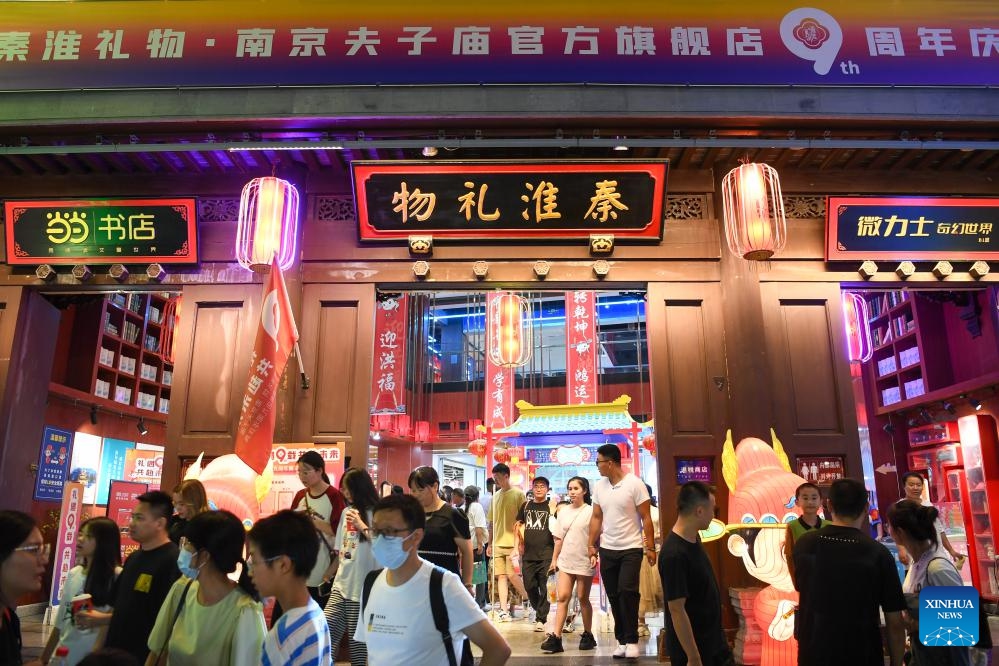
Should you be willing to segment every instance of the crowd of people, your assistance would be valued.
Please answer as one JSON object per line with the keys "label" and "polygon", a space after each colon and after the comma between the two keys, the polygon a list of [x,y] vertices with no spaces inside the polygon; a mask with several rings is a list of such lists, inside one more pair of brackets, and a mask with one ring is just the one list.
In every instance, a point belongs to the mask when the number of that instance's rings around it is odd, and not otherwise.
{"label": "crowd of people", "polygon": [[[645,609],[665,604],[664,646],[674,666],[728,666],[735,662],[722,625],[721,592],[700,536],[716,516],[716,498],[712,487],[694,480],[679,487],[673,529],[661,535],[651,488],[621,466],[620,448],[610,443],[597,449],[598,482],[572,476],[559,503],[546,477],[534,477],[529,495],[510,483],[511,469],[501,462],[492,468],[492,495],[483,498],[478,487],[442,488],[436,470],[419,466],[408,476],[408,492],[384,482],[379,492],[366,470],[349,468],[333,488],[320,455],[308,451],[298,462],[302,488],[289,508],[257,521],[248,532],[232,512],[211,509],[199,482],[185,480],[171,495],[155,490],[139,496],[127,531],[140,547],[122,563],[119,526],[106,517],[89,518],[79,529],[76,566],[66,576],[50,636],[37,663],[48,664],[57,654],[64,664],[196,665],[281,665],[330,664],[345,636],[351,664],[472,664],[472,644],[479,647],[483,666],[506,663],[511,649],[494,624],[512,620],[511,587],[527,604],[544,653],[560,653],[577,611],[582,621],[578,650],[596,649],[590,590],[598,569],[614,621],[614,658],[638,658]],[[901,583],[891,553],[862,529],[868,510],[868,492],[859,480],[833,481],[827,498],[830,516],[820,516],[821,492],[813,483],[802,484],[795,494],[801,516],[786,525],[785,554],[801,599],[794,615],[799,666],[883,664],[884,643],[893,666],[901,666],[905,653],[916,666],[970,666],[972,653],[968,646],[926,647],[918,640],[917,598],[924,586],[961,585],[960,555],[941,540],[937,509],[917,498],[913,476],[906,475],[907,495],[886,512],[891,533],[911,566]],[[0,664],[22,664],[17,598],[41,589],[50,549],[30,515],[0,510]],[[268,631],[262,598],[275,598]]]}

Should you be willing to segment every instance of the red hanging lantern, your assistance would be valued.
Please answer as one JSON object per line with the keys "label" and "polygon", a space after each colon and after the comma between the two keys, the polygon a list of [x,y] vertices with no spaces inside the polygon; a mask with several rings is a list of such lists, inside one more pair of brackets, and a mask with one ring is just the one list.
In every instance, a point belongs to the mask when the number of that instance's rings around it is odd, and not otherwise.
{"label": "red hanging lantern", "polygon": [[648,434],[643,437],[641,441],[643,448],[651,454],[654,455],[656,454],[656,439],[654,434]]}
{"label": "red hanging lantern", "polygon": [[873,350],[867,304],[866,300],[858,294],[850,292],[842,292],[842,302],[848,349],[848,357],[851,362],[868,362],[873,354]]}
{"label": "red hanging lantern", "polygon": [[298,222],[299,194],[294,185],[282,179],[274,177],[253,178],[245,185],[241,193],[236,236],[236,259],[242,267],[257,272],[267,272],[275,256],[282,271],[289,269],[294,261]]}
{"label": "red hanging lantern", "polygon": [[510,457],[507,449],[497,448],[493,455],[494,460],[498,463],[505,463],[509,461]]}
{"label": "red hanging lantern", "polygon": [[767,261],[786,244],[786,221],[778,173],[770,165],[755,163],[743,164],[729,172],[722,181],[723,216],[729,250],[737,256],[752,261]]}
{"label": "red hanging lantern", "polygon": [[525,455],[525,451],[523,447],[519,446],[513,446],[508,449],[508,453],[511,463],[515,464],[519,462]]}
{"label": "red hanging lantern", "polygon": [[489,360],[497,366],[506,367],[519,367],[527,363],[531,358],[533,346],[531,315],[526,301],[518,295],[506,292],[491,301],[489,305],[488,318],[487,347]]}
{"label": "red hanging lantern", "polygon": [[478,458],[483,458],[486,452],[487,444],[485,439],[479,438],[469,442],[468,447],[468,452],[474,455]]}
{"label": "red hanging lantern", "polygon": [[430,423],[427,421],[417,421],[414,430],[414,440],[417,442],[425,443],[430,441],[431,435]]}

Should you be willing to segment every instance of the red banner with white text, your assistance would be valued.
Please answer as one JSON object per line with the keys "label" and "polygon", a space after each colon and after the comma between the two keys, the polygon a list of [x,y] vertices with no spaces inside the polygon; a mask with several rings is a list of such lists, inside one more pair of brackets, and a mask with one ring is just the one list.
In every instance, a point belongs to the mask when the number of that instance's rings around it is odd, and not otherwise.
{"label": "red banner with white text", "polygon": [[566,330],[566,383],[567,391],[566,404],[593,404],[597,402],[597,379],[598,369],[596,315],[596,293],[591,291],[567,291],[565,296]]}
{"label": "red banner with white text", "polygon": [[242,402],[241,413],[236,435],[235,454],[259,474],[263,473],[271,455],[275,424],[275,405],[278,386],[288,360],[298,338],[298,333],[282,274],[275,258],[264,287],[260,320],[250,364],[247,385]]}
{"label": "red banner with white text", "polygon": [[[484,426],[496,429],[510,426],[514,420],[514,397],[515,383],[513,367],[502,367],[492,362],[488,348],[485,355],[485,395]],[[487,332],[499,324],[498,318],[492,316],[492,303],[505,293],[497,291],[488,293],[486,306],[487,316]],[[487,335],[486,339],[501,339],[498,335],[493,336]]]}
{"label": "red banner with white text", "polygon": [[370,414],[406,414],[404,389],[406,358],[406,326],[408,311],[408,301],[406,293],[380,299],[377,303],[375,323],[375,354],[370,407]]}

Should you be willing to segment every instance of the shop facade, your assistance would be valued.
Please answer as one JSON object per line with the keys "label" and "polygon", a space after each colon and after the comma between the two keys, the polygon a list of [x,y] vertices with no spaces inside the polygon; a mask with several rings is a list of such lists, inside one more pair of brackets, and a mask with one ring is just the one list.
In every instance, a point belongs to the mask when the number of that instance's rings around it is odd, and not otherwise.
{"label": "shop facade", "polygon": [[[370,458],[375,315],[379,292],[529,290],[644,291],[651,402],[656,424],[658,488],[666,524],[678,481],[677,459],[707,459],[724,513],[728,495],[721,473],[721,451],[728,429],[734,438],[779,436],[795,470],[803,459],[839,459],[845,476],[862,477],[861,442],[867,436],[881,506],[898,495],[903,448],[883,426],[907,429],[908,413],[998,383],[988,368],[952,397],[945,389],[926,403],[908,403],[903,413],[870,411],[848,355],[841,296],[843,288],[954,291],[992,286],[994,274],[971,274],[966,256],[947,256],[955,270],[945,277],[934,273],[935,261],[917,261],[910,276],[882,260],[872,275],[860,273],[862,259],[827,260],[828,196],[892,196],[997,197],[999,120],[993,88],[782,86],[761,79],[761,87],[614,85],[463,85],[23,91],[0,94],[5,152],[0,149],[0,195],[5,199],[192,197],[197,200],[198,261],[150,278],[140,264],[122,282],[98,270],[85,282],[61,268],[50,282],[24,266],[0,266],[0,423],[0,474],[12,507],[45,513],[30,501],[42,432],[55,402],[81,422],[90,417],[87,400],[50,401],[51,371],[41,372],[57,345],[55,309],[42,293],[130,290],[180,293],[184,305],[174,335],[169,414],[150,414],[146,420],[165,446],[162,479],[165,489],[179,481],[184,463],[231,452],[260,308],[261,278],[238,267],[233,251],[241,188],[249,178],[275,173],[298,184],[302,194],[299,259],[284,275],[300,332],[301,357],[310,386],[303,388],[292,360],[279,392],[275,442],[343,443],[345,457],[357,464]],[[630,160],[669,161],[660,238],[635,243],[616,237],[611,252],[595,251],[589,235],[603,232],[598,223],[576,238],[534,239],[528,236],[432,238],[429,252],[405,239],[377,243],[361,239],[349,164],[357,159],[448,164],[462,161],[539,160],[556,166],[576,160],[612,160],[624,153]],[[720,179],[743,159],[771,164],[780,174],[787,217],[788,245],[764,266],[733,255],[726,246]],[[409,468],[430,462],[433,446],[414,443],[379,461],[388,479],[400,484]],[[726,587],[750,581],[740,563],[718,546],[710,546]],[[999,409],[999,401],[988,391],[978,394],[987,413]],[[100,403],[112,418],[118,408]]]}

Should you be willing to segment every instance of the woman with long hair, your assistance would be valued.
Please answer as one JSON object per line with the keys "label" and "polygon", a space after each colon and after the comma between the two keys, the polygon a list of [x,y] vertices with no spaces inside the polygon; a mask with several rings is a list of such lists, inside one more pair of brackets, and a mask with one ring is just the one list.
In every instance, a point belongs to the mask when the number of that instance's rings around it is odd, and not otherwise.
{"label": "woman with long hair", "polygon": [[[639,591],[640,595],[638,626],[638,637],[649,637],[651,632],[646,622],[646,614],[664,610],[663,588],[657,564],[649,564],[648,559],[643,559],[640,571]],[[658,554],[662,542],[659,511],[656,498],[653,493],[650,485],[646,483],[645,485],[651,499],[650,514],[653,525],[655,548]]]}
{"label": "woman with long hair", "polygon": [[188,479],[181,482],[174,490],[172,496],[175,514],[170,524],[169,533],[171,541],[178,544],[184,533],[185,526],[193,517],[210,509],[205,488],[201,482],[195,479]]}
{"label": "woman with long hair", "polygon": [[25,513],[12,510],[0,510],[0,664],[18,665],[22,663],[20,622],[16,613],[17,600],[24,595],[41,590],[42,580],[50,551],[50,544],[45,544],[34,519]]}
{"label": "woman with long hair", "polygon": [[[234,514],[224,510],[201,513],[188,523],[178,559],[178,567],[183,575],[173,586],[161,607],[148,642],[150,653],[145,665],[192,666],[211,664],[221,666],[240,666],[260,663],[263,642],[266,634],[262,609],[258,595],[249,577],[243,557],[245,538],[245,527]],[[237,566],[241,566],[238,582],[233,582],[228,575],[236,571]]]}
{"label": "woman with long hair", "polygon": [[468,518],[439,496],[439,478],[437,472],[432,467],[421,466],[411,472],[408,481],[411,494],[419,500],[426,514],[426,525],[423,538],[417,551],[420,557],[461,576],[466,587],[474,597],[473,582],[473,558]]}
{"label": "woman with long hair", "polygon": [[340,483],[340,490],[349,507],[343,511],[334,542],[334,547],[338,553],[339,565],[324,612],[330,631],[332,645],[338,646],[345,631],[349,638],[350,659],[352,666],[364,666],[367,662],[366,644],[352,640],[360,612],[360,602],[365,578],[370,571],[377,567],[371,548],[371,541],[366,532],[372,522],[374,505],[379,499],[371,477],[364,469],[350,468],[344,473]]}
{"label": "woman with long hair", "polygon": [[[325,461],[318,451],[307,451],[298,458],[298,475],[303,487],[293,498],[291,510],[306,512],[316,530],[320,548],[316,564],[306,581],[311,596],[324,609],[329,596],[329,585],[334,574],[335,554],[334,542],[336,530],[340,522],[345,506],[343,495],[330,484],[330,480],[325,471]],[[280,608],[276,607],[272,617],[272,624],[280,615]]]}
{"label": "woman with long hair", "polygon": [[105,517],[95,517],[82,523],[77,539],[76,554],[77,566],[70,570],[60,593],[61,597],[53,628],[41,657],[42,663],[47,663],[57,647],[66,646],[69,650],[66,662],[67,666],[74,666],[102,642],[105,629],[82,629],[77,627],[74,621],[74,613],[81,608],[79,595],[91,595],[88,605],[94,610],[109,612],[111,608],[113,584],[121,570],[121,556],[120,529],[114,521]]}
{"label": "woman with long hair", "polygon": [[911,558],[911,563],[903,584],[903,592],[906,598],[908,609],[907,628],[910,638],[912,658],[909,666],[969,666],[971,657],[969,646],[925,646],[919,639],[919,592],[926,586],[963,586],[962,577],[950,559],[938,551],[937,509],[911,499],[903,499],[890,506],[887,515],[893,539],[905,548]]}
{"label": "woman with long hair", "polygon": [[591,566],[588,552],[590,519],[592,511],[589,482],[584,477],[574,476],[566,483],[570,505],[561,507],[552,525],[552,531],[555,538],[554,550],[549,572],[557,572],[556,592],[557,606],[553,632],[548,634],[541,646],[541,650],[548,653],[563,652],[562,638],[563,628],[569,609],[569,604],[574,590],[579,603],[583,624],[583,632],[580,638],[579,650],[594,649],[597,644],[592,633],[592,607],[589,597],[595,569]]}

